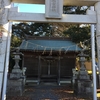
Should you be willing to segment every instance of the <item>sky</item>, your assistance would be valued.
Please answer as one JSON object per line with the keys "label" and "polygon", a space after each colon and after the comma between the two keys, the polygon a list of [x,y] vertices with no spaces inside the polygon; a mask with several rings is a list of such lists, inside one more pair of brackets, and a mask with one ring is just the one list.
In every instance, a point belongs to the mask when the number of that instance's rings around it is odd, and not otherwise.
{"label": "sky", "polygon": [[23,4],[15,3],[14,6],[17,7],[18,5],[18,8],[19,12],[23,12],[32,13],[45,13],[45,5],[31,4]]}

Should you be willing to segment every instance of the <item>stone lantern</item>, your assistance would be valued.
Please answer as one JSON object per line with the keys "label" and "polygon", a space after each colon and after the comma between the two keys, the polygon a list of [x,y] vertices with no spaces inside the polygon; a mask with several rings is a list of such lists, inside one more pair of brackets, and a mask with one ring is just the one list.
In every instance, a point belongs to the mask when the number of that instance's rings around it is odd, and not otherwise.
{"label": "stone lantern", "polygon": [[79,55],[78,54],[79,60],[80,68],[78,76],[78,79],[81,79],[79,80],[84,79],[82,80],[86,79],[84,80],[89,80],[89,76],[84,63],[85,63],[86,59],[85,58],[89,56],[85,54],[84,53],[83,49]]}
{"label": "stone lantern", "polygon": [[13,68],[11,74],[10,72],[10,77],[8,81],[7,88],[7,94],[10,96],[14,96],[18,95],[21,96],[23,94],[25,82],[25,77],[23,77],[23,74],[21,68],[20,70],[19,61],[21,60],[20,55],[22,55],[21,51],[20,53],[19,51],[19,47],[18,49],[17,47],[16,52],[13,53],[14,57],[13,59],[15,60],[15,64]]}
{"label": "stone lantern", "polygon": [[80,69],[78,72],[77,78],[75,79],[74,92],[77,94],[87,94],[90,95],[88,94],[92,95],[92,80],[90,80],[89,76],[84,63],[85,63],[86,59],[85,58],[89,56],[85,54],[84,53],[83,49],[79,55],[78,54],[79,59]]}
{"label": "stone lantern", "polygon": [[16,52],[13,53],[14,57],[13,59],[15,60],[15,64],[13,70],[12,68],[12,73],[10,74],[10,78],[13,78],[18,79],[22,77],[22,70],[20,69],[19,62],[21,60],[20,55],[22,55],[21,51],[20,53],[18,48],[17,47]]}

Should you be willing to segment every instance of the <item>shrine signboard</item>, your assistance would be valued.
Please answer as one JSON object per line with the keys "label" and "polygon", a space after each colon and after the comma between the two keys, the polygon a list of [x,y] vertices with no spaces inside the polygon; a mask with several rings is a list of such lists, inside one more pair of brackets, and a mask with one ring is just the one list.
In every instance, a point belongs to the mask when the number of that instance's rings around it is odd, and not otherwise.
{"label": "shrine signboard", "polygon": [[63,0],[45,0],[45,5],[46,3],[45,8],[45,17],[48,18],[62,18],[63,6]]}

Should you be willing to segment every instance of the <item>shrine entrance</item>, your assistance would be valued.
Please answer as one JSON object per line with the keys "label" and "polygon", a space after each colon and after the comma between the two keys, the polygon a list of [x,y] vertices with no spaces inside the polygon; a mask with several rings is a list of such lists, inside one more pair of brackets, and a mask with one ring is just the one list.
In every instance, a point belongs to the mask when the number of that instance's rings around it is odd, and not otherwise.
{"label": "shrine entrance", "polygon": [[[11,32],[11,28],[12,24],[8,21],[16,21],[31,22],[29,21],[38,22],[52,22],[77,23],[92,24],[96,24],[96,31],[97,43],[98,53],[99,69],[100,71],[100,45],[99,47],[100,41],[100,18],[100,0],[76,0],[76,2],[73,0],[45,0],[47,2],[44,2],[44,0],[25,0],[1,0],[0,3],[0,10],[1,8],[0,15],[0,40],[2,40],[0,43],[1,48],[0,49],[0,69],[0,80],[2,80],[0,83],[0,99],[4,100],[6,95],[6,90],[7,76],[9,61],[10,48]],[[46,9],[45,14],[27,13],[21,13],[17,11],[17,7],[15,7],[11,8],[11,4],[12,2],[21,3],[28,3],[33,4],[31,3],[38,4],[46,4]],[[93,6],[95,7],[95,11],[88,9],[86,15],[67,15],[62,14],[62,9],[63,5],[72,6]],[[93,58],[92,63],[93,61],[93,80],[94,96],[94,100],[96,100],[96,89],[95,67],[95,52],[92,53],[93,57],[91,58]],[[45,73],[49,74],[51,73],[50,70],[47,69],[47,72]],[[92,34],[94,31],[95,30],[91,30]],[[93,49],[92,47],[92,51],[96,51]],[[92,39],[94,36],[93,34]],[[95,44],[91,45],[94,46],[94,45]],[[65,2],[62,2],[63,1]]]}
{"label": "shrine entrance", "polygon": [[46,56],[48,57],[41,57],[41,81],[46,82],[57,82],[58,74],[58,69],[59,71],[58,67],[57,63],[58,64],[57,60],[55,60],[55,58],[51,56]]}

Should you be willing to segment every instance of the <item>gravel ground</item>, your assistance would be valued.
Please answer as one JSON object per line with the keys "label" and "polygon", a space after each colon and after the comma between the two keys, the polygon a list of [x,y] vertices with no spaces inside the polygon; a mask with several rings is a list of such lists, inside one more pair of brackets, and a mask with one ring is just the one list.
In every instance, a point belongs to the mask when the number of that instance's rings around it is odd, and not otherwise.
{"label": "gravel ground", "polygon": [[24,92],[22,96],[7,96],[7,99],[5,100],[92,100],[92,97],[88,95],[76,95],[73,93],[72,86],[70,84],[58,86],[59,85],[50,84],[51,83],[47,84],[41,84],[36,86],[32,85],[29,85],[25,86],[25,88]]}

